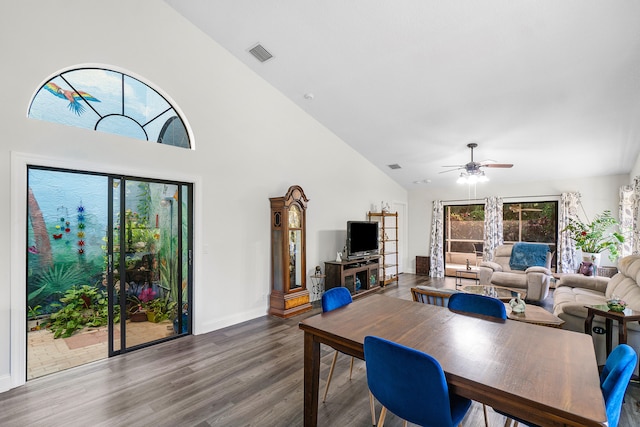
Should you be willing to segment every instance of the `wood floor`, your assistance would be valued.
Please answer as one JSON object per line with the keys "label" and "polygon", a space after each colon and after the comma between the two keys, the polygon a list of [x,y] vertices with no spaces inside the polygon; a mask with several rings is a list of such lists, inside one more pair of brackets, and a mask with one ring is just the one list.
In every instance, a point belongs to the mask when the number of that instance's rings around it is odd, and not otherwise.
{"label": "wood floor", "polygon": [[[302,426],[303,392],[303,335],[297,326],[302,317],[319,313],[317,306],[311,313],[287,320],[266,316],[204,335],[187,337],[29,381],[26,385],[0,394],[0,426],[176,426]],[[319,405],[319,426],[371,426],[364,362],[356,360],[352,381],[348,379],[349,357],[340,355],[326,402]],[[640,425],[640,387],[636,384],[630,384],[620,423],[620,427],[635,427]],[[403,274],[398,285],[391,285],[380,292],[389,296],[410,299],[409,287],[429,281],[427,277]],[[482,407],[475,402],[464,422],[465,427],[483,426]],[[322,391],[333,353],[330,348],[322,346],[321,386]],[[489,409],[491,426],[503,426],[504,418]],[[401,420],[389,413],[386,426],[401,426]],[[451,282],[441,280],[429,283],[434,286],[451,286]]]}

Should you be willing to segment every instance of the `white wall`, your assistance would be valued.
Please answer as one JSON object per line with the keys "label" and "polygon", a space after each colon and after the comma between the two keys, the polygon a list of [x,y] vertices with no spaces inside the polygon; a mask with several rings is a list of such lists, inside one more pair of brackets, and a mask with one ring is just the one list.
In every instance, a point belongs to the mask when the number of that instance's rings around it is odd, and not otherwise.
{"label": "white wall", "polygon": [[[541,198],[548,200],[556,200],[561,193],[575,191],[580,192],[582,204],[589,218],[607,209],[617,216],[619,201],[619,188],[629,183],[629,175],[617,175],[613,176],[595,177],[576,180],[535,181],[524,184],[511,184],[507,182],[500,182],[496,179],[483,184],[478,184],[475,192],[469,193],[466,186],[457,186],[454,176],[451,181],[455,184],[446,188],[430,188],[426,186],[409,192],[409,229],[411,233],[409,244],[409,255],[411,259],[405,271],[415,272],[415,255],[429,255],[431,225],[432,215],[432,204],[434,200],[450,201],[455,200],[464,202],[468,200],[482,200],[489,196],[499,196],[506,199],[514,198],[518,201],[530,199],[542,196],[552,196]],[[611,264],[607,257],[602,257],[602,265]]]}
{"label": "white wall", "polygon": [[629,184],[633,184],[633,179],[636,177],[640,176],[640,154],[636,160],[636,161],[634,166],[629,174],[630,180]]}
{"label": "white wall", "polygon": [[[0,106],[2,137],[0,195],[14,203],[0,206],[0,223],[12,225],[11,239],[5,238],[0,247],[0,312],[0,391],[24,382],[24,336],[25,302],[24,290],[25,164],[32,162],[108,172],[123,172],[138,176],[169,177],[196,182],[195,302],[195,332],[202,333],[266,314],[269,289],[270,232],[269,197],[283,196],[290,185],[299,184],[309,198],[307,217],[307,273],[323,261],[333,259],[344,243],[335,240],[345,231],[347,220],[363,219],[372,204],[385,200],[407,204],[407,192],[207,37],[159,0],[93,2],[70,0],[46,3],[31,0],[6,3],[0,16],[0,45],[4,58],[1,68],[4,101]],[[62,69],[80,64],[109,66],[139,76],[165,91],[182,111],[192,129],[197,150],[191,151],[25,118],[31,96],[48,77]]]}

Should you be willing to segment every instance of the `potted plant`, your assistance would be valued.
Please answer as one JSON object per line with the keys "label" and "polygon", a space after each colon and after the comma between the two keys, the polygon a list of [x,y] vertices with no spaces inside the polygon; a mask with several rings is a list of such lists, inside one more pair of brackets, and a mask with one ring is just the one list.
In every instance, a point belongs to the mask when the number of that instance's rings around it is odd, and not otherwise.
{"label": "potted plant", "polygon": [[143,304],[147,314],[147,319],[151,322],[160,322],[169,318],[175,316],[176,303],[167,298],[156,298]]}
{"label": "potted plant", "polygon": [[612,262],[616,261],[619,255],[619,245],[625,241],[624,237],[620,232],[610,230],[614,227],[619,226],[618,220],[614,218],[609,210],[605,210],[604,212],[595,216],[593,221],[585,223],[578,219],[570,218],[568,224],[562,231],[568,233],[571,238],[575,241],[575,246],[583,252],[583,257],[589,257],[589,261],[597,265],[599,264],[599,256],[603,251],[608,250],[609,254],[609,258]]}
{"label": "potted plant", "polygon": [[147,314],[146,309],[144,306],[144,302],[134,295],[132,295],[127,297],[127,302],[126,311],[127,315],[126,318],[132,322],[142,322],[147,321]]}

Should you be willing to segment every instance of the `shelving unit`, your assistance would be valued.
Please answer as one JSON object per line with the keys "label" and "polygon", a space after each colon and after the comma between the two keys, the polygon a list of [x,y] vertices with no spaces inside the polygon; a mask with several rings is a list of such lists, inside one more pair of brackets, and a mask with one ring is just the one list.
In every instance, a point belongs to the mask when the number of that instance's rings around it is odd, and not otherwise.
{"label": "shelving unit", "polygon": [[398,237],[399,233],[398,226],[398,214],[387,212],[368,212],[368,221],[377,221],[379,224],[379,234],[380,245],[379,249],[380,261],[380,282],[382,286],[398,281],[398,270],[399,252]]}

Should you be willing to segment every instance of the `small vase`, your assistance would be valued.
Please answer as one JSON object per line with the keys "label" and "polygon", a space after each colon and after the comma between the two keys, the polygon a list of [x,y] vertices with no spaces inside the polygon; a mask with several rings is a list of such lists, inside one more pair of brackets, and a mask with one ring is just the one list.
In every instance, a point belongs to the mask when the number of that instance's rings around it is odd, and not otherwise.
{"label": "small vase", "polygon": [[591,253],[583,252],[582,255],[582,260],[585,262],[591,262],[594,266],[596,268],[600,266],[601,257],[601,253]]}
{"label": "small vase", "polygon": [[511,307],[513,312],[517,314],[521,314],[525,312],[526,306],[525,302],[518,296],[516,297],[511,299],[509,303]]}

